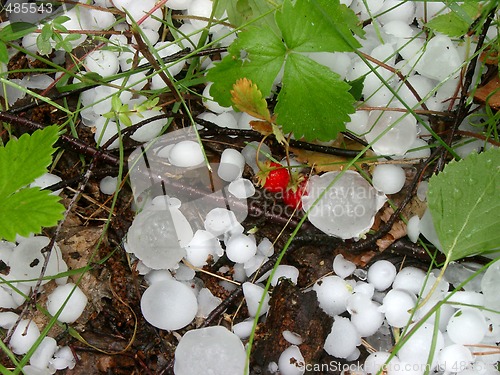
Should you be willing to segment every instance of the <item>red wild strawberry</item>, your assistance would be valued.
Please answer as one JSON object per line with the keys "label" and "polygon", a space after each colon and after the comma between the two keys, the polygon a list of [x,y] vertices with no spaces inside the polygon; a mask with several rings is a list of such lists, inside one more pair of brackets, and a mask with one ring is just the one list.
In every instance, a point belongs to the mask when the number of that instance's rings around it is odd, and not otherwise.
{"label": "red wild strawberry", "polygon": [[263,188],[272,193],[284,192],[290,180],[290,176],[288,170],[278,163],[272,162],[267,161],[264,166],[258,174],[257,172],[257,178],[260,186],[265,187]]}
{"label": "red wild strawberry", "polygon": [[287,188],[283,195],[283,199],[286,205],[294,209],[296,208],[300,210],[302,207],[302,203],[301,199],[303,195],[307,195],[306,188],[308,178],[302,175],[296,182],[293,186]]}

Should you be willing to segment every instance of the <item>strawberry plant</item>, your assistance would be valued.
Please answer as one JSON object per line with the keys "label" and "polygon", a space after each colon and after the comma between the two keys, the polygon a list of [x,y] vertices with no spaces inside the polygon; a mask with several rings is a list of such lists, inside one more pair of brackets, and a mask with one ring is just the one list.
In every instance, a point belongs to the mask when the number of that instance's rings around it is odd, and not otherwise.
{"label": "strawberry plant", "polygon": [[351,87],[328,68],[307,57],[307,52],[350,52],[361,46],[352,33],[362,35],[362,31],[357,25],[358,20],[353,11],[336,1],[324,0],[298,0],[294,3],[290,0],[285,0],[280,11],[275,12],[274,26],[249,27],[240,33],[237,40],[228,48],[229,55],[208,72],[207,79],[214,82],[209,93],[223,106],[232,106],[231,91],[236,81],[245,77],[255,83],[265,98],[271,94],[273,85],[283,68],[283,75],[275,109],[276,123],[282,127],[285,133],[293,132],[296,138],[317,139],[327,141],[335,138],[338,132],[345,130],[345,122],[349,120],[349,114],[354,112],[354,98],[349,91]]}
{"label": "strawberry plant", "polygon": [[293,186],[288,186],[284,193],[283,198],[285,204],[290,207],[294,209],[302,209],[302,197],[306,192],[307,178],[302,176],[291,185]]}
{"label": "strawberry plant", "polygon": [[257,175],[258,180],[260,185],[269,192],[274,193],[282,192],[286,189],[290,179],[289,171],[280,164],[275,162],[266,162]]}

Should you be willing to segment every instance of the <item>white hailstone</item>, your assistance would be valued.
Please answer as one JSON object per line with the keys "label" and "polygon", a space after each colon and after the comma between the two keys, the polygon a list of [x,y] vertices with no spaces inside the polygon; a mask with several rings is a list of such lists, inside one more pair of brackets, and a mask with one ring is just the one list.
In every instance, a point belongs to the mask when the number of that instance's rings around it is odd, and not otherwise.
{"label": "white hailstone", "polygon": [[22,78],[21,83],[23,86],[28,88],[35,89],[45,89],[49,86],[54,83],[54,78],[51,77],[45,74],[41,74],[39,75],[32,75],[34,76],[29,75]]}
{"label": "white hailstone", "polygon": [[7,290],[7,288],[2,285],[1,287],[0,285],[0,308],[16,308],[19,306],[14,300],[12,294],[12,290]]}
{"label": "white hailstone", "polygon": [[415,4],[411,2],[396,0],[385,0],[382,6],[377,13],[385,13],[375,18],[383,24],[385,24],[392,21],[399,20],[409,25],[413,20],[415,16]]}
{"label": "white hailstone", "polygon": [[174,374],[179,375],[207,374],[228,375],[243,374],[245,370],[246,354],[245,349],[240,339],[234,334],[222,326],[216,326],[198,329],[194,329],[186,332],[179,342],[175,351]]}
{"label": "white hailstone", "polygon": [[[405,362],[411,364],[416,364],[423,365],[427,363],[430,353],[433,357],[433,362],[432,362],[429,370],[431,370],[437,365],[437,356],[439,352],[444,346],[444,338],[442,333],[438,330],[435,338],[435,342],[433,342],[434,332],[434,324],[424,323],[414,332],[413,332],[407,341],[399,350],[397,354],[400,362]],[[434,346],[434,352],[431,353],[432,346]]]}
{"label": "white hailstone", "polygon": [[[253,116],[252,116],[245,112],[242,112],[240,116],[237,121],[237,125],[239,129],[248,130],[252,129],[251,128],[250,121],[259,121],[261,120],[257,118]],[[250,143],[254,143],[258,145],[259,142],[255,141],[254,141]]]}
{"label": "white hailstone", "polygon": [[[31,281],[22,281],[27,286],[35,286],[40,275],[47,253],[42,253],[42,250],[50,243],[50,238],[43,236],[37,236],[24,239],[16,248],[9,260],[11,269],[9,275],[12,280],[33,280]],[[67,266],[62,257],[61,251],[58,245],[55,244],[51,251],[49,261],[44,276],[49,277],[67,271]],[[45,279],[41,281],[42,285],[50,281],[50,279]]]}
{"label": "white hailstone", "polygon": [[[144,41],[144,42],[148,42],[153,45],[157,43],[160,37],[158,30],[149,29],[149,28],[140,27],[144,35],[142,36]],[[135,36],[132,36],[132,42],[133,44],[137,44],[137,42]]]}
{"label": "white hailstone", "polygon": [[462,158],[466,157],[472,153],[478,153],[484,146],[484,141],[477,139],[467,137],[463,137],[453,148],[456,153]]}
{"label": "white hailstone", "polygon": [[304,358],[301,353],[299,347],[295,345],[291,345],[281,353],[278,363],[278,367],[281,375],[301,375],[305,373],[305,362]]}
{"label": "white hailstone", "polygon": [[[17,100],[24,98],[26,94],[26,90],[21,90],[16,87],[15,87],[8,85],[9,86],[4,86],[5,94],[6,99],[7,97],[8,103],[9,105],[13,105]],[[14,84],[19,85],[21,84],[21,80],[19,79],[10,79],[9,81]]]}
{"label": "white hailstone", "polygon": [[376,0],[353,0],[350,7],[355,13],[360,13],[360,19],[367,19],[372,17],[372,15],[376,14],[383,4],[383,2]]}
{"label": "white hailstone", "polygon": [[132,253],[148,267],[154,269],[168,269],[175,268],[177,264],[186,254],[184,247],[190,242],[193,236],[193,232],[190,224],[178,208],[171,207],[168,209],[145,209],[137,215],[128,231],[127,238],[127,251]]}
{"label": "white hailstone", "polygon": [[357,281],[355,286],[354,287],[353,292],[356,293],[360,294],[364,294],[370,298],[370,299],[373,297],[375,290],[374,286],[372,284],[362,281]]}
{"label": "white hailstone", "polygon": [[428,143],[422,139],[418,138],[417,137],[411,146],[410,145],[410,149],[405,155],[405,159],[425,159],[431,156],[431,150]]}
{"label": "white hailstone", "polygon": [[288,330],[286,330],[282,332],[283,338],[288,342],[293,345],[298,345],[302,344],[303,340],[303,339],[299,334],[292,332]]}
{"label": "white hailstone", "polygon": [[[158,53],[161,58],[164,58],[176,54],[183,49],[176,44],[172,44],[171,42],[158,42],[155,46],[156,49],[158,49]],[[181,72],[185,65],[185,60],[181,60],[179,61],[166,63],[167,69],[171,76],[175,76]],[[158,89],[165,88],[166,84],[158,73],[152,77],[151,84],[151,89]]]}
{"label": "white hailstone", "polygon": [[253,327],[253,319],[248,319],[246,320],[241,322],[234,325],[232,328],[233,333],[237,335],[240,339],[244,340],[248,338],[251,334]]}
{"label": "white hailstone", "polygon": [[374,285],[375,289],[379,291],[383,291],[387,289],[391,285],[395,278],[397,272],[395,266],[390,262],[386,260],[379,260],[371,265],[368,271],[368,282]]}
{"label": "white hailstone", "polygon": [[[163,127],[166,123],[166,119],[158,119],[148,122],[147,124],[143,125],[133,133],[130,136],[130,138],[138,142],[147,142],[151,140],[159,135]],[[162,114],[162,112],[158,110],[147,110],[141,112],[141,116],[135,115],[130,116],[133,124],[149,119]]]}
{"label": "white hailstone", "polygon": [[408,266],[399,271],[396,276],[392,285],[393,289],[405,290],[416,295],[420,293],[426,277],[426,273],[420,269],[416,268],[417,267]]}
{"label": "white hailstone", "polygon": [[37,42],[36,44],[37,40],[39,34],[35,33],[30,33],[22,37],[21,43],[22,47],[28,51],[29,52],[35,53],[39,53],[41,51],[38,49]]}
{"label": "white hailstone", "polygon": [[484,315],[478,310],[474,308],[462,308],[457,311],[450,319],[447,326],[447,332],[451,340],[456,344],[471,345],[480,343],[486,334],[488,328],[486,322]]}
{"label": "white hailstone", "polygon": [[279,367],[277,363],[273,361],[269,362],[267,369],[271,374],[278,374]]}
{"label": "white hailstone", "polygon": [[[227,26],[222,26],[215,31],[211,30],[212,34],[212,41],[218,40],[217,41],[217,45],[220,47],[228,47],[237,39],[237,35],[238,34],[234,33],[233,29]],[[220,56],[224,57],[228,54],[227,52],[223,52]]]}
{"label": "white hailstone", "polygon": [[[259,148],[259,142],[255,141],[252,141],[243,148],[241,152],[244,157],[247,164],[252,168],[255,173],[259,171],[259,169],[256,160],[257,151]],[[259,162],[264,163],[268,159],[266,154],[270,155],[272,154],[270,149],[267,145],[263,143],[260,148],[259,153]]]}
{"label": "white hailstone", "polygon": [[[434,88],[435,84],[428,78],[420,75],[413,75],[406,80],[413,88],[417,92],[421,99],[425,99]],[[410,90],[406,84],[400,83],[399,91],[397,91],[403,102],[407,104],[411,108],[415,108],[419,102],[415,96]],[[428,101],[424,101],[425,104]]]}
{"label": "white hailstone", "polygon": [[437,248],[441,250],[442,246],[438,237],[429,208],[427,208],[419,223],[419,230],[422,235]]}
{"label": "white hailstone", "polygon": [[[339,172],[327,172],[320,176],[315,175],[310,178],[307,188],[307,195],[302,196],[303,209],[309,212],[308,220],[316,227],[329,235],[345,239],[358,237],[367,232],[374,222],[374,217],[379,208],[376,190],[357,172],[348,170],[338,179]],[[315,206],[310,208],[335,178],[336,180]]]}
{"label": "white hailstone", "polygon": [[407,227],[407,235],[410,240],[415,244],[418,240],[420,233],[420,228],[419,230],[420,223],[420,219],[418,215],[414,215],[408,220]]}
{"label": "white hailstone", "polygon": [[424,181],[420,182],[417,188],[417,197],[418,197],[420,201],[425,202],[427,198],[428,185],[428,181]]}
{"label": "white hailstone", "polygon": [[316,293],[320,307],[329,315],[332,316],[338,315],[346,311],[346,304],[349,297],[352,293],[352,286],[340,277],[336,276],[328,276],[319,280],[314,284],[313,289]]}
{"label": "white hailstone", "polygon": [[230,112],[224,112],[217,114],[207,111],[200,114],[197,118],[214,123],[220,127],[225,128],[238,129],[237,121],[235,117],[233,112],[229,111]]}
{"label": "white hailstone", "polygon": [[150,270],[144,277],[145,281],[150,285],[154,284],[156,282],[166,280],[172,280],[173,278],[171,274],[168,270]]}
{"label": "white hailstone", "polygon": [[255,194],[255,187],[253,183],[249,179],[243,178],[238,178],[230,182],[228,187],[228,191],[238,199],[245,199],[250,197]]}
{"label": "white hailstone", "polygon": [[196,316],[204,318],[208,317],[211,312],[222,302],[221,298],[215,297],[208,288],[202,288],[199,292],[197,297],[198,303],[198,310]]}
{"label": "white hailstone", "polygon": [[119,69],[119,63],[117,55],[113,52],[108,50],[97,50],[88,54],[84,61],[84,65],[89,72],[94,72],[98,74],[103,77],[109,77],[117,73]]}
{"label": "white hailstone", "polygon": [[229,259],[233,262],[238,263],[244,263],[252,258],[256,254],[257,250],[256,242],[254,237],[241,234],[235,234],[237,235],[232,235],[226,243],[226,254]]}
{"label": "white hailstone", "polygon": [[113,13],[96,9],[93,9],[81,7],[80,10],[80,17],[84,18],[87,24],[89,29],[94,30],[106,30],[112,27],[116,20]]}
{"label": "white hailstone", "polygon": [[[264,294],[264,288],[257,285],[249,282],[242,283],[243,292],[250,317],[256,317],[257,313],[261,299]],[[269,308],[269,302],[270,298],[267,292],[263,301],[263,303],[259,313],[259,316],[266,314]]]}
{"label": "white hailstone", "polygon": [[352,355],[355,351],[357,346],[361,344],[361,338],[354,325],[350,321],[349,319],[338,316],[336,316],[330,332],[325,341],[324,350],[333,357],[342,358],[346,358]]}
{"label": "white hailstone", "polygon": [[346,305],[347,310],[351,315],[351,321],[356,328],[361,337],[368,337],[376,333],[381,326],[384,320],[384,315],[379,310],[380,305],[372,300],[368,295],[361,293],[355,293],[348,298]]}
{"label": "white hailstone", "polygon": [[176,269],[175,268],[174,278],[178,281],[189,281],[193,280],[196,274],[196,271],[190,267],[189,267],[182,263],[179,263]]}
{"label": "white hailstone", "polygon": [[[212,11],[213,4],[211,0],[193,0],[189,5],[187,9],[187,15],[192,16],[200,17],[208,19],[210,18]],[[188,20],[195,28],[200,29],[207,27],[208,23],[208,20],[196,19],[193,18]],[[222,28],[222,25],[214,25],[216,21],[214,18],[211,23],[211,24],[215,26],[211,26],[210,31],[212,33]]]}
{"label": "white hailstone", "polygon": [[413,36],[413,30],[408,24],[401,20],[394,20],[389,22],[385,23],[382,29],[386,34],[392,35],[398,38],[409,38]]}
{"label": "white hailstone", "polygon": [[197,230],[189,243],[185,248],[186,252],[186,258],[193,266],[198,267],[202,267],[207,264],[207,260],[210,255],[219,257],[223,254],[223,250],[217,238],[211,233],[205,230]]}
{"label": "white hailstone", "polygon": [[[372,147],[375,152],[380,155],[402,155],[406,153],[414,142],[417,134],[416,121],[411,117],[398,112],[384,111],[371,111],[368,120],[368,125],[371,130],[365,135],[366,139],[369,143],[375,142]],[[381,137],[376,141],[374,140],[389,128],[391,128]]]}
{"label": "white hailstone", "polygon": [[387,352],[377,351],[370,354],[365,360],[363,367],[364,371],[368,374],[376,375],[377,374],[383,374],[387,373],[391,374],[394,367],[399,364],[398,358],[394,356],[389,360],[391,353]]}
{"label": "white hailstone", "polygon": [[322,65],[327,66],[331,70],[339,75],[340,75],[340,79],[344,79],[351,64],[351,59],[348,55],[344,53],[326,52],[310,52],[306,54],[306,55],[313,60]]}
{"label": "white hailstone", "polygon": [[[267,257],[257,253],[256,255],[251,258],[251,259],[244,263],[244,267],[245,273],[247,277],[251,276],[254,272],[261,268],[263,264],[264,264],[270,259]],[[254,282],[261,282],[267,279],[272,271],[268,271],[258,279]]]}
{"label": "white hailstone", "polygon": [[359,110],[354,113],[349,115],[351,120],[345,124],[347,129],[348,130],[356,135],[362,135],[368,131],[368,111],[363,111]]}
{"label": "white hailstone", "polygon": [[203,98],[203,103],[206,108],[215,113],[219,114],[223,112],[227,112],[232,110],[232,107],[224,107],[220,106],[217,102],[215,102],[210,94],[210,89],[213,83],[211,82],[210,81],[204,89],[202,94]]}
{"label": "white hailstone", "polygon": [[379,309],[379,311],[383,312],[389,325],[399,328],[405,327],[409,322],[411,311],[416,305],[416,297],[412,294],[404,290],[392,289],[386,294],[383,300],[383,305]]}
{"label": "white hailstone", "polygon": [[406,180],[406,176],[405,172],[403,168],[397,165],[391,164],[380,164],[375,167],[373,172],[372,181],[374,187],[385,194],[394,194],[399,192],[403,187]]}
{"label": "white hailstone", "polygon": [[27,353],[31,348],[40,335],[40,332],[38,327],[34,321],[30,319],[21,320],[12,334],[9,343],[13,353],[20,355]]}
{"label": "white hailstone", "polygon": [[[454,286],[457,286],[465,280],[468,279],[482,267],[480,264],[472,262],[450,262],[445,272],[445,278],[448,282]],[[484,273],[479,273],[479,275],[474,276],[470,281],[463,285],[463,290],[467,291],[482,292],[481,284],[483,280]],[[483,294],[485,297],[485,303],[491,302],[494,298],[489,296],[483,290]]]}
{"label": "white hailstone", "polygon": [[[100,120],[95,122],[95,129],[94,138],[97,145],[101,146],[108,142],[112,137],[118,134],[118,128],[122,128],[122,126],[115,123],[114,121],[108,120],[101,117]],[[108,146],[108,149],[114,149],[119,147],[119,136]]]}
{"label": "white hailstone", "polygon": [[265,256],[268,257],[272,256],[274,253],[274,246],[272,242],[266,237],[264,237],[259,244],[257,248],[259,253],[260,253]]}
{"label": "white hailstone", "polygon": [[168,8],[175,10],[186,10],[189,6],[191,4],[192,0],[170,0],[164,5]]}
{"label": "white hailstone", "polygon": [[207,214],[205,220],[204,225],[206,230],[211,233],[216,237],[221,235],[227,232],[232,228],[238,225],[239,223],[233,211],[228,210],[224,208],[214,208]]}
{"label": "white hailstone", "polygon": [[271,284],[273,287],[277,285],[279,280],[282,278],[289,279],[293,284],[297,284],[297,280],[299,275],[299,271],[296,267],[288,265],[279,265],[276,269],[272,279]]}
{"label": "white hailstone", "polygon": [[464,305],[484,306],[486,302],[485,297],[482,293],[471,291],[457,291],[453,293],[449,291],[449,298],[446,303],[454,307],[458,308]]}
{"label": "white hailstone", "polygon": [[81,316],[88,302],[88,298],[79,287],[72,283],[66,283],[68,284],[58,286],[47,298],[47,311],[54,317],[63,306],[64,307],[58,317],[57,320],[64,323],[73,323]]}
{"label": "white hailstone", "polygon": [[14,325],[18,319],[19,315],[13,312],[9,311],[5,312],[0,312],[0,327],[4,328],[5,329],[11,329]]}
{"label": "white hailstone", "polygon": [[346,260],[342,254],[338,254],[334,259],[333,264],[333,269],[334,273],[343,279],[344,279],[352,274],[356,268],[356,265],[352,262],[348,260]]}
{"label": "white hailstone", "polygon": [[57,349],[57,343],[55,339],[47,336],[41,342],[33,354],[30,358],[30,364],[35,367],[43,369],[48,367],[49,363]]}
{"label": "white hailstone", "polygon": [[69,346],[63,346],[57,350],[53,357],[49,362],[49,369],[58,370],[62,370],[67,368],[72,370],[76,365],[76,361],[73,352]]}
{"label": "white hailstone", "polygon": [[230,182],[235,180],[241,177],[244,167],[245,163],[245,159],[241,153],[235,149],[227,148],[222,153],[218,170],[218,176],[225,181]]}
{"label": "white hailstone", "polygon": [[169,160],[172,165],[179,167],[194,167],[198,166],[204,162],[204,157],[202,149],[198,142],[187,140],[176,143],[170,150],[169,155]]}
{"label": "white hailstone", "polygon": [[103,194],[108,195],[112,195],[116,191],[118,178],[110,176],[105,176],[100,182],[100,189]]}
{"label": "white hailstone", "polygon": [[456,344],[445,346],[442,350],[438,355],[438,364],[441,371],[445,370],[445,373],[453,373],[458,372],[461,370],[465,370],[466,367],[474,361],[473,355],[470,350],[466,347],[462,345]]}
{"label": "white hailstone", "polygon": [[[485,297],[485,307],[494,311],[500,311],[500,297],[498,291],[498,285],[500,285],[500,262],[496,262],[489,266],[484,275],[481,281],[481,288],[482,292]],[[488,313],[488,317],[498,325],[500,322],[500,315],[493,313],[492,314]]]}
{"label": "white hailstone", "polygon": [[[30,185],[32,187],[36,186],[41,188],[42,189],[58,183],[62,181],[62,178],[56,175],[47,172],[41,176],[35,179]],[[53,195],[58,195],[62,192],[62,188],[58,190],[51,193]]]}
{"label": "white hailstone", "polygon": [[141,310],[143,315],[147,322],[157,328],[165,330],[175,330],[180,329],[188,325],[196,316],[198,309],[198,304],[197,299],[190,287],[178,281],[172,280],[165,280],[156,282],[147,288],[141,299]]}
{"label": "white hailstone", "polygon": [[430,40],[427,44],[424,52],[421,58],[418,62],[416,68],[419,74],[426,77],[440,81],[457,72],[463,62],[455,45],[451,39],[444,35],[437,35]]}

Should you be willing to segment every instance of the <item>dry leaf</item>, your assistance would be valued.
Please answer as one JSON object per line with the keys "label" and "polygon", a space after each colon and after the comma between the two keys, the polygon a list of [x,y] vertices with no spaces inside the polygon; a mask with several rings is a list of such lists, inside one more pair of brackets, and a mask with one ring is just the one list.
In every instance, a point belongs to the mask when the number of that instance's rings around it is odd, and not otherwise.
{"label": "dry leaf", "polygon": [[474,99],[482,104],[486,103],[492,108],[496,110],[500,110],[500,79],[497,75],[485,85],[477,89],[474,94]]}
{"label": "dry leaf", "polygon": [[237,109],[259,119],[265,120],[271,122],[271,116],[267,106],[267,104],[256,84],[252,83],[252,81],[246,78],[241,79],[237,80],[233,86],[233,90],[230,91],[231,95],[231,99]]}

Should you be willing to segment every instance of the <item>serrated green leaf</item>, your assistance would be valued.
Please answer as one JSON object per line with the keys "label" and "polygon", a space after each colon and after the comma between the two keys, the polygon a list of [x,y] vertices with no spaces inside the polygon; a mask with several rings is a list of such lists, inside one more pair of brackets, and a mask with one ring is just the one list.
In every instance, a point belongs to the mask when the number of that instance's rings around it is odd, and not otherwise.
{"label": "serrated green leaf", "polygon": [[277,116],[277,123],[282,126],[285,132],[293,132],[296,138],[304,137],[308,140],[318,139],[324,141],[335,139],[338,133],[345,130],[344,123],[350,120],[348,114],[354,112],[354,99],[349,92],[350,86],[341,79],[339,75],[333,72],[328,68],[300,54],[291,54],[287,57],[281,91],[278,96],[278,102],[275,109]]}
{"label": "serrated green leaf", "polygon": [[352,51],[356,48],[361,46],[357,40],[353,37],[352,33],[344,19],[338,19],[340,13],[344,14],[346,12],[341,10],[341,6],[338,0],[316,0],[314,5],[312,0],[297,0],[293,5],[291,0],[285,0],[283,4],[282,11],[276,13],[276,21],[282,33],[285,43],[288,48],[298,52],[317,52]]}
{"label": "serrated green leaf", "polygon": [[442,33],[451,37],[458,37],[467,33],[474,19],[479,15],[480,5],[479,3],[474,3],[468,2],[459,6],[455,4],[456,8],[449,13],[440,15],[435,17],[425,25],[436,32]]}
{"label": "serrated green leaf", "polygon": [[2,28],[0,32],[0,40],[7,41],[11,41],[19,39],[28,34],[35,31],[37,28],[37,26],[30,23],[22,22],[14,22]]}
{"label": "serrated green leaf", "polygon": [[500,149],[491,149],[481,154],[472,154],[458,162],[450,162],[441,173],[432,177],[429,182],[428,203],[439,240],[449,262],[466,257],[487,252],[500,250],[500,194]]}
{"label": "serrated green leaf", "polygon": [[56,225],[58,221],[63,218],[64,206],[59,202],[61,198],[50,194],[50,191],[45,191],[38,188],[27,188],[21,190],[7,198],[0,200],[0,238],[4,238],[8,241],[14,241],[16,234],[23,236],[27,236],[31,233],[40,233],[41,227],[50,227]]}
{"label": "serrated green leaf", "polygon": [[279,32],[274,17],[273,10],[279,8],[283,0],[276,0],[273,2],[266,0],[218,0],[214,14],[216,18],[221,18],[225,10],[228,16],[229,22],[234,26],[239,27],[251,21],[253,27],[262,26],[268,27],[275,32]]}
{"label": "serrated green leaf", "polygon": [[50,126],[40,130],[35,131],[32,135],[24,134],[17,140],[10,140],[5,147],[0,147],[0,201],[17,191],[19,189],[31,183],[35,179],[45,173],[52,160],[51,156],[56,149],[52,147],[58,138],[58,126]]}
{"label": "serrated green leaf", "polygon": [[286,51],[280,37],[275,34],[268,28],[251,28],[240,33],[238,38],[228,49],[229,54],[219,63],[207,72],[207,80],[214,82],[211,88],[210,93],[214,99],[222,105],[227,107],[232,105],[230,92],[234,83],[239,79],[246,77],[256,84],[265,98],[270,94],[273,82],[284,63]]}

